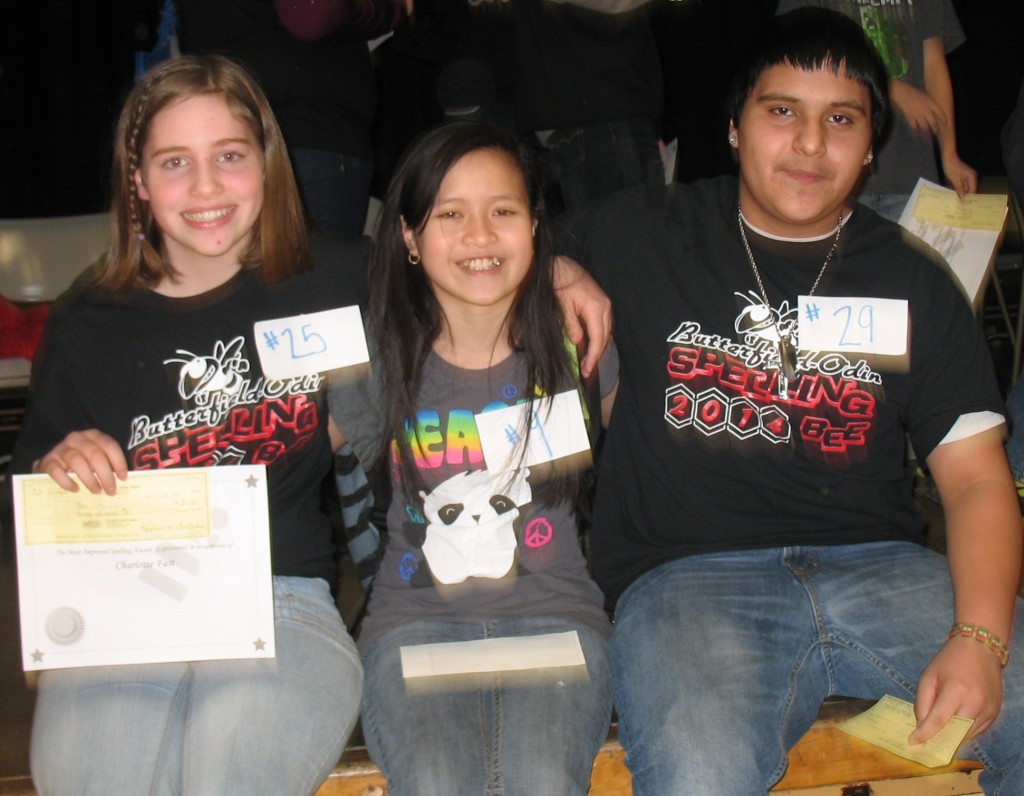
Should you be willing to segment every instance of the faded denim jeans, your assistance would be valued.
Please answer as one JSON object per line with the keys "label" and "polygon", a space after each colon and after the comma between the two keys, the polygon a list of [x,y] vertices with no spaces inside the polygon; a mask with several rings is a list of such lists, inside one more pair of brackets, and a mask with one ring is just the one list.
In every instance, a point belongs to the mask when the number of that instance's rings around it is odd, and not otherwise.
{"label": "faded denim jeans", "polygon": [[40,796],[79,794],[94,796],[189,795],[288,796],[314,793],[335,766],[358,717],[363,675],[357,651],[338,613],[325,580],[296,577],[274,577],[276,658],[74,668],[45,671],[40,679],[31,746],[31,771]]}

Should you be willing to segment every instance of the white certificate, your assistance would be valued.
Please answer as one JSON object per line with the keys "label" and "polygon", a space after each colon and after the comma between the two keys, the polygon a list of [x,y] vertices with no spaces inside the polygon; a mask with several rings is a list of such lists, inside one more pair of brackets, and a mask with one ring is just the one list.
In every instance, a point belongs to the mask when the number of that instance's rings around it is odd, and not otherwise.
{"label": "white certificate", "polygon": [[13,476],[23,664],[25,671],[82,666],[240,658],[273,658],[275,654],[266,470],[263,465],[190,468],[132,472],[113,495],[65,491],[46,475]]}
{"label": "white certificate", "polygon": [[976,310],[983,298],[983,288],[992,268],[1005,217],[1008,211],[1006,195],[971,194],[959,200],[955,192],[921,178],[917,183],[899,219],[900,225],[927,243],[943,257],[960,281]]}

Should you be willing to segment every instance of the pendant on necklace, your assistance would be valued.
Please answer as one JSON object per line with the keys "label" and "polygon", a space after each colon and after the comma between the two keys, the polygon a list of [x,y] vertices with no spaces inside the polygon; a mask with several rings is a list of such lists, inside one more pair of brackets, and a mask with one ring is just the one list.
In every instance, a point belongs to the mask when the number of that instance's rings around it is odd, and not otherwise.
{"label": "pendant on necklace", "polygon": [[[781,333],[777,319],[772,321],[778,336],[778,354],[780,362],[777,387],[780,398],[787,398],[788,382],[797,378],[797,349],[793,342],[793,335]],[[768,295],[745,231],[745,222],[741,208],[737,207],[737,216],[739,235],[748,259],[767,313],[772,311]],[[844,222],[844,216],[840,213],[831,247],[826,255],[816,278],[807,295],[813,296],[819,285],[833,256],[837,251]]]}
{"label": "pendant on necklace", "polygon": [[790,380],[797,378],[797,352],[789,336],[780,334],[778,348],[782,372],[787,379]]}

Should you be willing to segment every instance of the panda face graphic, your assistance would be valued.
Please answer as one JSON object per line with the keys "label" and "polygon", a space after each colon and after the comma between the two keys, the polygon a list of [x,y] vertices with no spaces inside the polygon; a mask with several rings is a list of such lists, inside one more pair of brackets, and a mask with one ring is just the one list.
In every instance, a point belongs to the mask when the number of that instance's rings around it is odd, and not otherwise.
{"label": "panda face graphic", "polygon": [[434,578],[445,584],[460,583],[470,577],[500,578],[508,574],[514,563],[517,544],[515,523],[521,513],[518,508],[532,501],[532,490],[527,481],[529,471],[524,469],[511,474],[505,473],[494,476],[487,470],[459,474],[445,481],[429,493],[421,492],[427,527],[422,549]]}

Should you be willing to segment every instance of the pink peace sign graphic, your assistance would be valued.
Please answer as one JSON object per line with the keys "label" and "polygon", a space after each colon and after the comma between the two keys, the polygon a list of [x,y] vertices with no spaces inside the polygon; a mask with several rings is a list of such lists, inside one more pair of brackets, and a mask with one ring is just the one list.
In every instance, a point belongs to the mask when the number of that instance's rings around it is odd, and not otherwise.
{"label": "pink peace sign graphic", "polygon": [[553,529],[548,519],[544,517],[538,517],[529,522],[525,529],[524,538],[524,542],[528,548],[538,548],[543,546],[550,542],[553,534]]}

